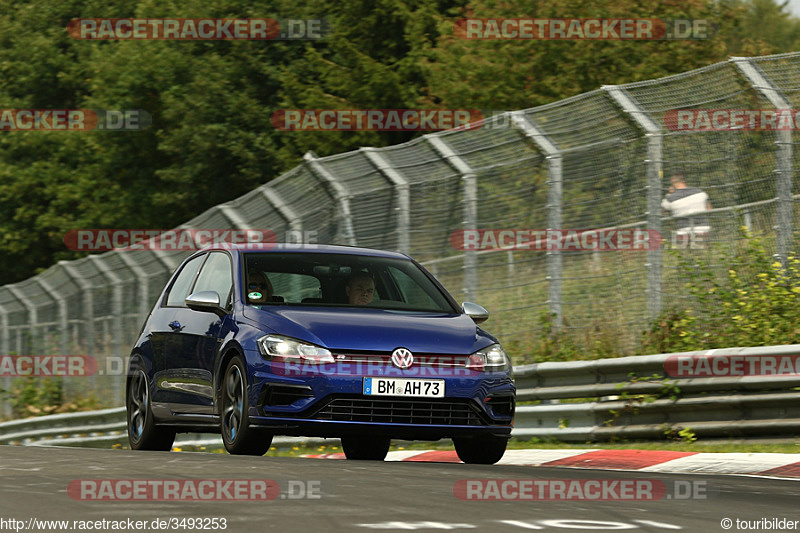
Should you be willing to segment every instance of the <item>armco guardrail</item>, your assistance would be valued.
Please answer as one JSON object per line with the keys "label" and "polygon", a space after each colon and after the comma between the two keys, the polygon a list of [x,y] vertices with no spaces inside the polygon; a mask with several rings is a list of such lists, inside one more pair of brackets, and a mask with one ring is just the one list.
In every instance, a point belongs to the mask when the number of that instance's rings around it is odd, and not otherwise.
{"label": "armco guardrail", "polygon": [[124,434],[126,430],[125,407],[111,409],[44,416],[7,422],[0,424],[0,444],[27,444],[77,440],[78,444],[111,439]]}
{"label": "armco guardrail", "polygon": [[[0,444],[25,445],[80,446],[102,447],[117,443],[127,444],[128,440],[126,430],[126,412],[124,407],[103,410],[52,415],[0,423]],[[180,434],[175,442],[175,446],[190,445],[222,445],[221,437],[210,434]],[[285,437],[272,440],[277,444],[314,443],[322,443],[325,439],[311,438],[293,438]]]}
{"label": "armco guardrail", "polygon": [[[515,368],[518,402],[541,400],[542,405],[520,405],[517,410],[514,435],[523,438],[553,438],[566,441],[591,441],[618,438],[658,439],[682,429],[690,429],[699,437],[754,437],[800,434],[800,375],[682,378],[668,377],[665,371],[665,363],[670,356],[696,357],[721,356],[790,356],[800,354],[800,344],[768,347],[736,348],[644,356],[636,356],[590,361],[534,364]],[[554,400],[571,400],[573,403],[547,403]]]}
{"label": "armco guardrail", "polygon": [[[515,367],[518,403],[513,436],[520,438],[553,438],[558,440],[583,442],[616,438],[660,439],[681,429],[690,429],[698,437],[736,437],[743,438],[800,434],[800,375],[684,378],[667,377],[664,366],[669,356],[800,356],[800,344],[752,348],[736,348],[644,356],[633,356],[591,361],[535,364]],[[124,407],[99,411],[46,416],[0,424],[0,444],[25,444],[84,445],[126,441]],[[188,436],[175,442],[197,443],[197,436]],[[294,442],[305,439],[279,439]],[[567,399],[570,403],[554,403]],[[220,439],[208,439],[209,444]],[[537,401],[541,404],[524,404]]]}

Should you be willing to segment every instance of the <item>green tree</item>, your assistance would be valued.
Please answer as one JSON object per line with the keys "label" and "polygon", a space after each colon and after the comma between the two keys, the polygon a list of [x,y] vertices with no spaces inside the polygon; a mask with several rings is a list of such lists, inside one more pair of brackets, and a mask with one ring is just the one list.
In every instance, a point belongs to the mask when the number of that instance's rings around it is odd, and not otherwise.
{"label": "green tree", "polygon": [[465,39],[445,30],[453,25],[453,18],[442,18],[438,44],[427,53],[424,63],[430,101],[446,102],[449,107],[478,107],[484,109],[516,109],[533,107],[597,89],[604,84],[619,84],[651,79],[685,71],[726,60],[732,50],[727,47],[724,39],[746,13],[745,6],[704,0],[694,0],[668,3],[657,0],[620,0],[613,2],[574,0],[522,0],[500,3],[490,0],[475,0],[458,16],[480,18],[574,18],[709,19],[719,26],[717,36],[704,40],[658,40],[654,41],[620,40],[511,40]]}
{"label": "green tree", "polygon": [[[299,0],[144,0],[134,4],[121,0],[34,0],[25,3],[0,0],[0,101],[3,109],[144,109],[152,116],[152,127],[140,132],[4,132],[0,137],[0,284],[22,280],[60,260],[80,256],[64,248],[63,237],[69,229],[102,227],[157,228],[176,226],[214,205],[236,197],[294,167],[309,149],[323,156],[369,146],[386,146],[409,140],[420,133],[342,132],[282,132],[271,126],[270,117],[276,110],[290,108],[421,108],[520,109],[548,103],[607,85],[650,79],[725,60],[729,55],[751,55],[790,51],[798,46],[798,20],[773,0],[696,0],[661,2],[654,0],[512,0],[504,3],[493,0]],[[71,39],[64,29],[71,18],[94,17],[225,17],[326,18],[335,30],[329,38],[316,41],[92,41]],[[453,21],[465,17],[557,17],[708,18],[720,24],[717,37],[702,41],[483,41],[459,39],[453,35]]]}
{"label": "green tree", "polygon": [[[432,104],[425,96],[426,81],[421,61],[439,36],[439,22],[444,14],[462,5],[464,1],[440,0],[433,2],[426,0],[339,0],[319,2],[320,9],[329,14],[336,32],[328,40],[308,44],[302,57],[283,68],[284,81],[281,91],[281,109],[392,109],[446,107]],[[328,155],[356,149],[362,146],[385,146],[407,141],[416,134],[405,132],[314,132],[289,132],[282,137],[281,158],[288,165],[297,164],[305,151],[312,150],[319,155]]]}

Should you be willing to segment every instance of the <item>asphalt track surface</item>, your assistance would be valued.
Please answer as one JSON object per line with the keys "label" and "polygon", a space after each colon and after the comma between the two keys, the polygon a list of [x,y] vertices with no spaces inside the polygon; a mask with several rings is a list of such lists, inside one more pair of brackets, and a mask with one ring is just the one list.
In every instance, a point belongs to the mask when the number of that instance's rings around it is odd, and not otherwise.
{"label": "asphalt track surface", "polygon": [[[227,532],[286,531],[436,531],[443,530],[530,531],[683,531],[708,533],[724,531],[720,521],[727,517],[735,522],[728,531],[738,531],[735,520],[791,519],[800,521],[800,481],[761,477],[710,475],[682,475],[503,465],[481,466],[447,463],[385,462],[329,460],[283,457],[247,457],[216,454],[0,446],[0,531],[14,531],[7,519],[24,521],[26,531],[46,531],[43,527],[27,529],[28,520],[109,521],[144,520],[149,526],[138,531],[165,530],[150,527],[153,519],[224,518]],[[706,494],[698,498],[621,501],[556,500],[552,501],[465,501],[454,495],[454,488],[461,480],[510,480],[657,480],[672,488],[676,482],[705,486]],[[202,501],[92,500],[76,498],[66,490],[71,481],[85,479],[125,479],[150,480],[263,479],[276,481],[281,492],[268,501],[206,500]],[[55,528],[50,531],[89,531],[71,524],[69,528]],[[299,498],[302,490],[313,491],[314,499]],[[761,527],[747,531],[775,531],[781,528]],[[183,526],[171,531],[199,531]]]}

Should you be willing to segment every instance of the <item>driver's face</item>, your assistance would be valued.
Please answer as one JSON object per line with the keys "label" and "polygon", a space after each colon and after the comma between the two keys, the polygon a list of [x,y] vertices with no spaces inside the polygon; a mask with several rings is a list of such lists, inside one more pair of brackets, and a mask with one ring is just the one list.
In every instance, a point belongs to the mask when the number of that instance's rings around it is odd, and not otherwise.
{"label": "driver's face", "polygon": [[367,305],[373,300],[375,289],[373,280],[365,278],[356,280],[351,286],[346,287],[347,296],[351,305]]}
{"label": "driver's face", "polygon": [[[271,301],[272,297],[272,292],[269,284],[264,276],[256,274],[249,277],[247,291],[249,302],[253,304],[262,304]],[[252,297],[252,295],[258,294],[261,296],[257,298]]]}

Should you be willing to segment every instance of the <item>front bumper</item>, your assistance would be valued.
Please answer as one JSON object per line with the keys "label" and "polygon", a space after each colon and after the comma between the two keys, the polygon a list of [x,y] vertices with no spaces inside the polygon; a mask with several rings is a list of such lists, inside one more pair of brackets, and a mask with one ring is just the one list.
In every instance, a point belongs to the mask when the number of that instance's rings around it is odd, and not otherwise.
{"label": "front bumper", "polygon": [[372,436],[383,436],[396,439],[413,440],[438,440],[443,438],[472,437],[487,435],[498,437],[510,438],[511,426],[500,425],[494,426],[460,426],[456,425],[438,426],[434,425],[426,426],[394,423],[338,422],[304,419],[294,419],[271,417],[256,417],[249,418],[251,426],[281,435],[332,438],[339,438],[343,436],[368,434]]}
{"label": "front bumper", "polygon": [[515,388],[510,374],[506,372],[489,372],[443,378],[445,383],[445,397],[435,398],[400,396],[375,396],[362,394],[364,375],[322,375],[286,376],[263,371],[263,367],[252,374],[249,397],[254,399],[250,407],[250,424],[282,434],[299,436],[338,437],[348,434],[384,435],[393,438],[432,440],[461,436],[495,435],[509,437],[512,428],[515,405]]}

